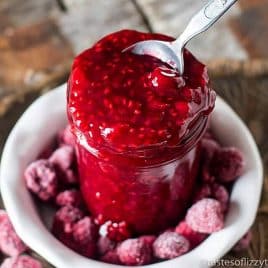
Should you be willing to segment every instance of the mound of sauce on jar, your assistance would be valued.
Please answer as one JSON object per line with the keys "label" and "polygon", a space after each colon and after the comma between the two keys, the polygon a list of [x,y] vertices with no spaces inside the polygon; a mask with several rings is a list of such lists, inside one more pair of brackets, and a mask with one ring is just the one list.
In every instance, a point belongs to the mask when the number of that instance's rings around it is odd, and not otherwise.
{"label": "mound of sauce on jar", "polygon": [[185,50],[185,72],[182,76],[174,69],[154,57],[142,55],[136,55],[129,52],[122,53],[123,49],[138,41],[152,39],[171,41],[172,38],[158,34],[147,34],[128,30],[124,30],[104,37],[91,48],[82,53],[75,59],[68,84],[68,116],[73,131],[77,138],[77,145],[78,165],[82,192],[90,210],[96,218],[101,219],[100,224],[106,221],[119,222],[125,222],[133,233],[151,233],[160,231],[176,222],[183,214],[191,195],[193,189],[198,167],[198,143],[206,127],[208,117],[214,107],[215,97],[214,91],[210,89],[206,67],[195,59],[189,51]]}

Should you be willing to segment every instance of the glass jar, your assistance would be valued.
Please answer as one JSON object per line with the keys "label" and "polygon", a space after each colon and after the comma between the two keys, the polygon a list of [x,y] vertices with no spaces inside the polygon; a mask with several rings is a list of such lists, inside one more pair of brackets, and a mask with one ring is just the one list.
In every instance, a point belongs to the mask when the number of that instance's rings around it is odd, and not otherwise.
{"label": "glass jar", "polygon": [[192,128],[187,138],[187,143],[183,142],[180,146],[169,148],[160,146],[150,149],[121,153],[119,154],[103,148],[97,150],[89,146],[81,133],[77,133],[77,142],[76,146],[80,179],[80,184],[83,195],[88,206],[92,214],[103,223],[106,221],[119,222],[126,222],[130,230],[136,234],[152,234],[163,230],[177,223],[180,218],[184,215],[185,210],[189,204],[195,184],[199,162],[199,141],[206,127],[207,118],[201,117]]}
{"label": "glass jar", "polygon": [[180,217],[184,216],[185,209],[189,206],[198,170],[199,156],[199,142],[206,128],[208,117],[214,107],[215,97],[214,91],[209,87],[209,80],[205,66],[196,60],[192,54],[186,50],[184,54],[185,64],[185,70],[182,76],[176,71],[153,57],[136,55],[130,52],[121,53],[123,49],[138,41],[151,39],[164,40],[171,40],[173,38],[157,34],[147,34],[129,30],[124,30],[104,37],[92,47],[75,58],[68,84],[68,111],[69,121],[77,140],[76,148],[81,189],[87,206],[100,225],[108,221],[117,226],[122,223],[129,228],[133,235],[156,233],[177,223]]}

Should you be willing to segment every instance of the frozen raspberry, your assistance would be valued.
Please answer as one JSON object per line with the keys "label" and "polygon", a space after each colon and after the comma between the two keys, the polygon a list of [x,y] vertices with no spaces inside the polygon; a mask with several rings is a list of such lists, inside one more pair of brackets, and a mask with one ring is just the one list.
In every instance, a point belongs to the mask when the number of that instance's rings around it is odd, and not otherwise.
{"label": "frozen raspberry", "polygon": [[74,245],[73,249],[82,255],[88,257],[94,257],[96,254],[96,243],[98,236],[98,229],[93,220],[89,217],[84,217],[84,218],[77,222],[73,227],[73,233]]}
{"label": "frozen raspberry", "polygon": [[205,183],[213,183],[215,180],[215,176],[213,175],[212,174],[210,170],[210,165],[208,164],[201,164],[201,180]]}
{"label": "frozen raspberry", "polygon": [[224,223],[222,207],[219,201],[218,201],[214,199],[206,198],[199,201],[192,206],[188,211],[186,217],[186,221],[187,225],[195,231],[197,232],[209,234],[221,230],[223,227]]}
{"label": "frozen raspberry", "polygon": [[213,183],[215,180],[215,176],[213,175],[212,174],[210,170],[210,165],[208,164],[201,164],[201,180],[205,183]]}
{"label": "frozen raspberry", "polygon": [[227,190],[223,185],[217,184],[216,183],[212,185],[212,197],[219,201],[220,202],[222,206],[223,212],[226,212],[228,210],[229,200],[229,194]]}
{"label": "frozen raspberry", "polygon": [[203,138],[201,141],[201,149],[203,157],[208,159],[211,160],[214,155],[215,154],[218,149],[219,151],[220,146],[218,142],[212,138]]}
{"label": "frozen raspberry", "polygon": [[251,242],[252,238],[252,232],[250,231],[248,231],[238,242],[233,248],[232,250],[236,252],[239,252],[244,250],[248,248]]}
{"label": "frozen raspberry", "polygon": [[211,197],[212,194],[211,187],[209,184],[204,184],[202,185],[198,188],[197,189],[195,192],[193,200],[194,203],[205,198],[210,197]]}
{"label": "frozen raspberry", "polygon": [[118,222],[107,221],[101,226],[99,232],[101,236],[106,236],[110,239],[114,241],[118,242],[122,241],[131,237],[131,234],[127,225],[125,221],[121,222],[117,223]]}
{"label": "frozen raspberry", "polygon": [[215,180],[215,176],[212,174],[211,169],[211,162],[216,152],[220,147],[218,143],[214,140],[210,138],[203,138],[201,141],[201,157],[202,161],[201,166],[201,178],[203,182],[210,183],[214,181]]}
{"label": "frozen raspberry", "polygon": [[70,185],[77,184],[78,182],[78,178],[76,172],[72,169],[67,169],[64,173],[63,172],[61,177],[60,175],[61,180],[64,185]]}
{"label": "frozen raspberry", "polygon": [[55,168],[54,168],[53,164],[52,164],[46,160],[37,160],[29,165],[26,169],[24,175],[27,187],[41,199],[41,200],[46,201],[50,200],[50,199],[54,198],[57,192],[58,185],[58,181]]}
{"label": "frozen raspberry", "polygon": [[6,212],[4,211],[0,211],[0,251],[9,256],[15,256],[19,255],[27,250],[27,247],[18,236],[15,231],[12,225]]}
{"label": "frozen raspberry", "polygon": [[205,234],[199,233],[193,230],[189,227],[185,221],[183,221],[179,223],[175,230],[175,232],[183,236],[189,240],[192,249],[193,248],[197,246],[203,241],[206,239],[207,235]]}
{"label": "frozen raspberry", "polygon": [[92,219],[93,218],[91,218],[87,216],[80,220],[74,225],[73,229],[73,233],[75,240],[80,241],[97,241],[98,235],[98,228]]}
{"label": "frozen raspberry", "polygon": [[211,168],[213,173],[218,179],[220,181],[224,183],[232,182],[233,181],[242,174],[243,169],[244,165],[243,157],[240,151],[239,151],[235,148],[229,147],[231,148],[224,148],[220,150],[217,151],[214,156],[211,164]]}
{"label": "frozen raspberry", "polygon": [[8,218],[8,216],[5,210],[0,209],[0,226],[1,224],[1,223],[6,221],[6,218]]}
{"label": "frozen raspberry", "polygon": [[53,142],[51,144],[47,145],[45,149],[38,155],[37,159],[46,159],[50,157],[54,151],[56,147],[56,143],[53,139]]}
{"label": "frozen raspberry", "polygon": [[65,206],[60,209],[59,209],[55,215],[53,225],[53,233],[56,235],[60,235],[63,231],[64,233],[68,233],[72,232],[73,228],[73,225],[81,219],[84,215],[84,213],[79,209],[72,206]]}
{"label": "frozen raspberry", "polygon": [[52,231],[59,240],[68,247],[80,254],[87,257],[94,258],[96,255],[96,244],[98,233],[97,227],[94,222],[90,217],[86,217],[82,218],[81,211],[75,208],[68,207],[64,207],[56,214],[57,216],[54,222]]}
{"label": "frozen raspberry", "polygon": [[104,255],[100,258],[101,261],[107,263],[114,264],[118,264],[118,265],[122,264],[117,253],[117,250],[111,250],[109,251]]}
{"label": "frozen raspberry", "polygon": [[77,189],[73,189],[71,190],[66,190],[58,194],[56,198],[56,204],[59,206],[67,206],[69,205],[75,207],[81,207],[83,204],[82,197],[80,191],[76,190]]}
{"label": "frozen raspberry", "polygon": [[58,133],[58,141],[59,145],[69,145],[73,147],[75,146],[75,137],[71,131],[71,129],[70,125],[66,125],[68,126],[63,130]]}
{"label": "frozen raspberry", "polygon": [[175,232],[172,232],[169,231],[162,233],[155,241],[153,245],[153,249],[155,257],[162,259],[172,259],[174,258],[182,255],[189,251],[190,247],[190,243],[189,242],[186,238],[179,234]]}
{"label": "frozen raspberry", "polygon": [[104,255],[109,251],[111,251],[115,249],[116,247],[116,242],[113,241],[108,238],[109,237],[103,236],[105,237],[100,237],[97,244],[98,250],[99,255],[103,256]]}
{"label": "frozen raspberry", "polygon": [[127,265],[131,265],[135,266],[139,265],[143,265],[151,263],[152,259],[152,247],[142,239],[128,239],[124,241],[117,247],[117,252],[120,260],[123,264]]}
{"label": "frozen raspberry", "polygon": [[215,138],[211,131],[208,129],[204,134],[203,138],[206,139],[210,139],[215,140]]}
{"label": "frozen raspberry", "polygon": [[141,240],[142,240],[150,246],[152,246],[157,237],[153,235],[145,235],[138,238]]}
{"label": "frozen raspberry", "polygon": [[229,200],[229,194],[226,188],[222,185],[215,183],[209,184],[205,183],[198,188],[197,189],[194,195],[193,202],[195,203],[205,198],[213,198],[217,200],[221,203],[223,211],[226,212],[228,208]]}
{"label": "frozen raspberry", "polygon": [[75,164],[76,166],[74,148],[70,146],[66,145],[59,148],[55,151],[54,152],[49,159],[50,162],[55,166],[60,178],[61,178],[62,182],[69,184],[77,183],[77,177],[74,170],[75,170]]}
{"label": "frozen raspberry", "polygon": [[71,168],[73,165],[75,160],[74,149],[73,147],[66,145],[64,146],[63,146],[54,151],[49,160],[56,166],[61,170],[64,171],[67,169]]}
{"label": "frozen raspberry", "polygon": [[0,268],[42,268],[42,264],[37,260],[29,256],[23,255],[21,256],[17,256],[9,258],[6,259],[2,264]]}

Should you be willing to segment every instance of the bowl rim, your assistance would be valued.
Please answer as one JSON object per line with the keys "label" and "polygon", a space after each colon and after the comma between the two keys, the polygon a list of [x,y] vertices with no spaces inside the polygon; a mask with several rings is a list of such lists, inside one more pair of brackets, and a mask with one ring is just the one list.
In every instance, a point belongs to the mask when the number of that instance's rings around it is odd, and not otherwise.
{"label": "bowl rim", "polygon": [[[61,101],[65,97],[66,84],[63,84],[38,98],[30,105],[20,118],[12,130],[7,140],[2,154],[0,174],[0,187],[4,204],[16,231],[25,243],[49,262],[57,267],[71,268],[76,267],[83,268],[92,265],[97,268],[127,267],[125,266],[108,264],[83,257],[65,246],[61,243],[50,233],[41,220],[35,208],[35,205],[21,178],[23,168],[27,162],[21,154],[15,153],[17,149],[24,150],[31,148],[31,142],[40,147],[37,150],[42,148],[37,144],[38,137],[33,136],[28,140],[23,139],[35,129],[42,129],[42,121],[37,123],[34,119],[42,113],[52,116],[61,123],[50,125],[49,131],[54,131],[58,130],[66,124],[66,118],[64,119],[62,115],[65,111],[66,102]],[[221,113],[226,113],[229,119],[234,121],[243,134],[253,161],[250,168],[241,177],[235,184],[231,196],[232,205],[227,215],[224,229],[211,235],[201,244],[197,248],[182,256],[171,260],[139,267],[158,268],[166,268],[164,267],[177,268],[179,264],[183,267],[191,267],[202,268],[211,266],[213,262],[224,256],[252,225],[255,219],[260,200],[263,181],[263,170],[261,158],[253,138],[246,126],[238,116],[227,103],[218,96],[215,109],[219,116],[213,121],[221,121]],[[240,199],[241,194],[238,189],[244,185],[241,181],[250,183],[256,193],[248,198],[248,194],[243,194],[244,199]],[[239,209],[243,212],[244,222],[236,225]],[[38,155],[27,150],[27,157],[32,159]],[[43,139],[49,140],[52,133]],[[249,213],[244,209],[246,204]],[[53,101],[60,105],[52,105]],[[251,178],[254,176],[254,184]],[[57,117],[61,117],[62,122]],[[26,230],[31,230],[30,234]],[[221,241],[220,245],[216,241]]]}

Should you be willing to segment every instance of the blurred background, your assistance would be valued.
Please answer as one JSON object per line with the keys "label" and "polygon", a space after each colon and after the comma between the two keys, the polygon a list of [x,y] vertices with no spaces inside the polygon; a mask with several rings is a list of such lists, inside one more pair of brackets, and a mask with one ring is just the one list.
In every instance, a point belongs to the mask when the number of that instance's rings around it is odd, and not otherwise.
{"label": "blurred background", "polygon": [[[56,0],[0,0],[0,152],[7,135],[19,116],[33,100],[41,94],[66,81],[74,56],[91,45],[102,36],[119,29],[128,28],[144,31],[159,32],[177,37],[184,28],[192,15],[207,1],[203,0]],[[195,55],[207,64],[210,72],[212,83],[217,92],[227,100],[241,116],[251,130],[261,151],[266,171],[268,166],[268,145],[266,136],[268,129],[268,0],[240,0],[216,26],[192,42],[189,47]],[[263,197],[259,212],[258,218],[254,227],[254,238],[250,249],[242,255],[254,258],[264,258],[268,256],[268,179],[266,179]],[[230,258],[236,258],[236,255],[229,255]]]}

